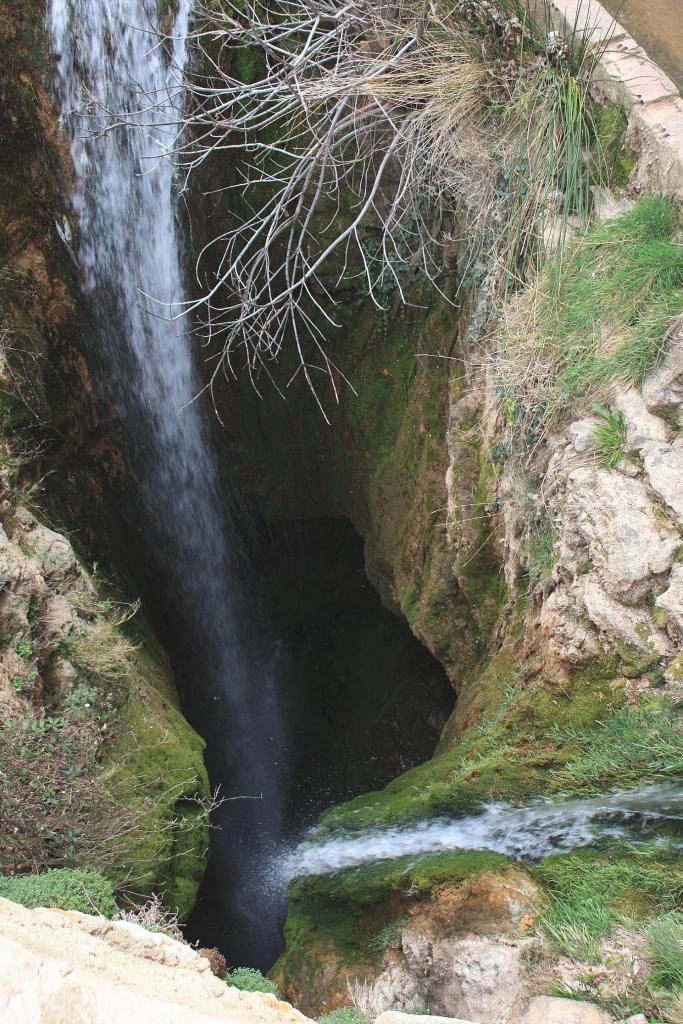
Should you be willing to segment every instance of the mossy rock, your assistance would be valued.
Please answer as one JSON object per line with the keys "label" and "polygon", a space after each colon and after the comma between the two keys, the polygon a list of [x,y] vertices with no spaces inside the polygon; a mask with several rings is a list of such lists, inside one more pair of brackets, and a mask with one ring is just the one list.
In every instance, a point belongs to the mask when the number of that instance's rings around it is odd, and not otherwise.
{"label": "mossy rock", "polygon": [[117,717],[115,734],[107,747],[103,763],[103,780],[114,797],[139,817],[135,832],[117,839],[111,874],[117,888],[137,898],[154,893],[162,895],[165,903],[184,920],[193,907],[205,868],[209,837],[209,824],[204,804],[210,798],[210,789],[203,757],[205,743],[184,719],[174,702],[168,670],[157,652],[146,646],[134,655],[137,672],[127,683]]}

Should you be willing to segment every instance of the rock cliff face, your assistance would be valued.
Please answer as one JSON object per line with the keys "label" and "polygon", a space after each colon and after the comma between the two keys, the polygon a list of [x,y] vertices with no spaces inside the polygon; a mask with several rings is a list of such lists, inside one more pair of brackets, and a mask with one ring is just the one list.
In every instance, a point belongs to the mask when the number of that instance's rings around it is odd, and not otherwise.
{"label": "rock cliff face", "polygon": [[[402,612],[418,637],[442,660],[459,697],[434,759],[375,792],[323,814],[322,833],[345,834],[468,810],[490,800],[525,801],[540,795],[600,792],[645,780],[679,775],[681,746],[682,507],[680,489],[683,366],[679,269],[673,270],[676,286],[652,354],[636,370],[624,369],[594,388],[589,374],[648,321],[650,296],[621,330],[620,314],[594,303],[591,315],[596,334],[594,364],[581,364],[581,386],[552,399],[552,417],[535,395],[526,420],[501,371],[509,312],[481,285],[417,336],[417,362],[402,398],[394,393],[397,413],[384,443],[388,452],[402,452],[414,394],[427,394],[436,413],[427,432],[412,424],[406,437],[432,460],[411,459],[408,470],[389,458],[377,464],[343,456],[353,398],[345,399],[336,439],[316,459],[316,486],[299,487],[310,423],[297,407],[297,443],[286,457],[287,471],[266,484],[268,515],[293,506],[305,517],[311,491],[336,514],[352,515],[358,494],[366,496],[357,522],[366,539],[369,574],[391,607]],[[407,864],[390,879],[390,867],[357,868],[330,878],[301,880],[291,888],[286,951],[275,972],[286,992],[311,1014],[354,1000],[372,1010],[432,1008],[440,1013],[491,1021],[517,1021],[525,985],[556,983],[609,1000],[647,1006],[647,995],[619,972],[602,983],[581,983],[558,959],[547,917],[562,911],[586,870],[604,880],[611,859],[598,852],[582,860],[551,858],[530,870],[547,895],[532,902],[541,920],[478,920],[461,935],[456,922],[469,919],[461,906],[443,912],[443,871],[456,879],[463,865],[424,862],[419,883]],[[568,940],[574,962],[591,963],[603,943],[615,942],[615,963],[632,964],[664,902],[638,909],[623,886],[609,882],[599,897],[605,916],[591,949]],[[418,518],[397,501],[376,502],[392,481],[402,481],[412,498],[429,494],[434,529],[421,533],[420,557],[406,560]],[[631,202],[596,204],[596,221],[629,231]],[[352,332],[336,356],[363,375],[376,350],[354,348]],[[680,857],[648,850],[658,877],[680,880]],[[258,416],[260,434],[274,443],[287,413]],[[624,900],[633,934],[619,943],[612,928]],[[625,878],[634,877],[628,849],[612,854]],[[563,330],[561,314],[545,336],[551,348]],[[448,355],[446,373],[421,354]],[[534,976],[528,960],[545,961],[545,977]],[[386,351],[396,344],[396,324],[389,321]],[[602,270],[593,271],[590,288],[600,295]],[[544,375],[540,357],[527,382]],[[481,880],[488,864],[467,866]],[[646,956],[639,968],[645,978],[652,968]],[[250,462],[253,436],[242,446]],[[650,891],[641,877],[635,888]]]}
{"label": "rock cliff face", "polygon": [[0,1011],[7,1024],[30,1024],[59,1020],[111,1024],[145,1020],[149,1024],[209,1024],[226,1020],[236,1024],[305,1024],[306,1017],[272,995],[239,991],[212,974],[209,961],[185,944],[161,934],[148,932],[137,924],[121,921],[112,922],[84,914],[54,910],[28,910],[2,899],[0,905]]}
{"label": "rock cliff face", "polygon": [[[71,172],[69,158],[43,76],[49,66],[40,7],[4,0],[0,5],[0,42],[4,53],[0,77],[0,657],[0,688],[3,801],[13,827],[2,830],[0,870],[8,873],[34,871],[57,865],[96,864],[122,890],[163,893],[185,915],[191,909],[202,873],[208,833],[201,807],[209,793],[200,740],[180,715],[168,661],[141,618],[125,625],[135,607],[122,604],[121,589],[108,586],[84,568],[85,551],[112,552],[111,520],[103,497],[108,483],[125,470],[117,447],[115,422],[106,423],[95,405],[95,383],[85,362],[83,338],[88,328],[70,248],[71,229],[66,211]],[[114,576],[117,567],[112,557],[105,573]],[[73,530],[78,554],[64,531]]]}

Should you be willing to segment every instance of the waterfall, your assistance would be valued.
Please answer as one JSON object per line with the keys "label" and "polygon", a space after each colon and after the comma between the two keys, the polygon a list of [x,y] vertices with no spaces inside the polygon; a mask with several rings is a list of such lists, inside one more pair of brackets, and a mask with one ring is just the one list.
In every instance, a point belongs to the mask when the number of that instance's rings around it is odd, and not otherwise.
{"label": "waterfall", "polygon": [[245,958],[259,959],[258,949],[278,944],[260,892],[260,880],[280,834],[282,735],[275,682],[275,656],[254,632],[252,606],[240,583],[248,571],[224,495],[202,404],[193,400],[200,390],[186,324],[171,317],[185,297],[182,250],[174,191],[174,166],[167,150],[172,147],[174,111],[182,101],[182,70],[187,59],[185,39],[192,0],[178,0],[170,55],[156,36],[157,0],[48,0],[47,22],[56,58],[58,95],[75,171],[73,203],[77,234],[75,248],[95,326],[92,353],[100,369],[102,397],[115,406],[126,437],[126,455],[136,483],[127,512],[129,532],[138,537],[147,570],[164,599],[170,632],[185,644],[185,703],[212,701],[203,718],[210,719],[214,745],[208,756],[216,775],[228,780],[224,795],[260,798],[226,805],[219,817],[224,832],[217,841],[230,861],[226,926],[238,932]]}
{"label": "waterfall", "polygon": [[653,827],[683,820],[683,788],[677,784],[648,785],[640,790],[619,791],[592,798],[539,801],[523,807],[500,804],[486,805],[477,813],[457,819],[438,818],[400,827],[362,831],[357,834],[346,833],[326,839],[313,833],[277,866],[278,873],[287,881],[303,876],[327,874],[377,861],[460,850],[483,850],[501,853],[520,860],[533,861],[554,853],[561,853],[592,845],[601,839],[625,840]]}

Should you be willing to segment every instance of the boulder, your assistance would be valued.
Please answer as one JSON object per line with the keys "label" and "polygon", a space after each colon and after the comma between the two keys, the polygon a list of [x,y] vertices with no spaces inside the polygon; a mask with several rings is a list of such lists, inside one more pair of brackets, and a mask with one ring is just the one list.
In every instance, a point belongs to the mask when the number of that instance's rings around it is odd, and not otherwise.
{"label": "boulder", "polygon": [[615,403],[616,408],[623,414],[626,424],[626,451],[631,454],[636,454],[649,442],[667,443],[670,437],[670,431],[665,422],[659,417],[649,412],[639,391],[632,388],[617,396]]}
{"label": "boulder", "polygon": [[661,499],[675,512],[678,517],[683,517],[683,439],[678,439],[672,445],[651,443],[645,446],[642,451],[645,471],[652,488]]}
{"label": "boulder", "polygon": [[607,1013],[595,1005],[590,1003],[554,997],[537,997],[532,999],[526,1012],[518,1024],[613,1024],[613,1018]]}
{"label": "boulder", "polygon": [[70,911],[29,910],[0,898],[0,1019],[5,1024],[131,1024],[139,1021],[148,1024],[272,1024],[308,1024],[307,1018],[289,1005],[268,994],[242,992],[213,976],[209,962],[185,944],[126,921],[111,921]]}
{"label": "boulder", "polygon": [[645,406],[652,413],[659,414],[671,412],[678,415],[683,398],[683,326],[679,325],[672,334],[671,340],[672,344],[670,349],[661,366],[651,373],[646,379],[642,388],[642,395]]}
{"label": "boulder", "polygon": [[683,636],[683,564],[675,563],[670,577],[668,589],[656,598],[655,604],[666,613]]}
{"label": "boulder", "polygon": [[665,573],[670,569],[680,542],[679,532],[657,518],[650,493],[642,480],[629,478],[610,470],[582,467],[569,472],[564,512],[561,557],[563,564],[569,565],[576,556],[577,539],[581,541],[592,564],[597,571],[602,587],[611,598],[628,605],[640,604],[653,587],[653,577]]}

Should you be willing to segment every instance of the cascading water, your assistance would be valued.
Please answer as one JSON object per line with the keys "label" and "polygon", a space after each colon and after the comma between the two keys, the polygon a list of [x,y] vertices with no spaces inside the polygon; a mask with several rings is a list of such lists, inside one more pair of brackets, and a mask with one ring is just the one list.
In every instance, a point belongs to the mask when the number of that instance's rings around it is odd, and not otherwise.
{"label": "cascading water", "polygon": [[328,874],[376,861],[458,850],[489,850],[523,860],[536,860],[553,853],[560,853],[595,844],[599,839],[632,839],[639,831],[670,822],[680,823],[683,819],[683,789],[679,784],[651,785],[640,790],[613,792],[594,798],[539,802],[523,807],[498,804],[487,805],[478,813],[457,819],[436,819],[396,828],[370,830],[356,834],[347,833],[327,839],[312,834],[278,867],[278,884],[282,885],[294,878],[319,874]]}
{"label": "cascading water", "polygon": [[172,141],[170,108],[182,101],[182,70],[186,60],[185,41],[192,0],[178,0],[172,52],[168,55],[155,34],[157,0],[48,0],[48,26],[55,50],[63,122],[69,134],[76,179],[73,200],[78,232],[76,250],[96,329],[93,355],[100,367],[102,395],[116,406],[127,440],[127,455],[135,481],[127,512],[129,532],[137,535],[154,588],[164,593],[168,634],[182,638],[186,701],[209,701],[202,720],[210,720],[209,765],[215,780],[228,780],[223,794],[256,796],[262,799],[228,803],[218,817],[223,830],[216,840],[230,866],[221,891],[213,897],[225,913],[225,930],[236,934],[242,962],[268,963],[278,951],[276,914],[264,904],[262,878],[281,829],[282,732],[275,683],[275,656],[264,652],[265,638],[253,635],[253,609],[238,582],[246,576],[243,554],[221,492],[218,470],[199,402],[191,401],[200,390],[187,337],[170,315],[184,299],[182,256],[176,214],[173,165],[166,152]]}

